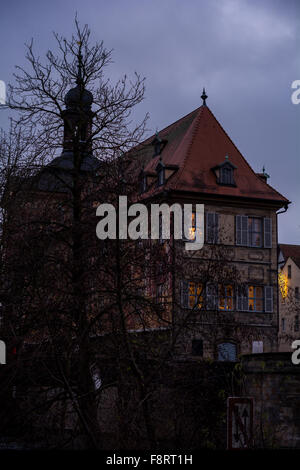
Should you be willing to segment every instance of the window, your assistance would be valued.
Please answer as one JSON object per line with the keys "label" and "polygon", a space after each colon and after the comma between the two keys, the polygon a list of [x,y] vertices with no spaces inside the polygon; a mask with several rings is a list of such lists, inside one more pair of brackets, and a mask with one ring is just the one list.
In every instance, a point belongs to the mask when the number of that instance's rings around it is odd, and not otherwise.
{"label": "window", "polygon": [[219,344],[217,349],[218,355],[218,361],[231,361],[233,362],[237,360],[237,356],[236,345],[233,343],[228,342],[224,342],[224,343]]}
{"label": "window", "polygon": [[196,307],[200,309],[202,308],[203,304],[203,286],[201,283],[189,282],[189,307],[192,308]]}
{"label": "window", "polygon": [[102,383],[102,379],[101,378],[99,369],[96,364],[93,364],[90,368],[91,373],[94,384],[95,390],[97,390],[100,388],[101,388]]}
{"label": "window", "polygon": [[206,242],[209,243],[218,243],[218,232],[219,218],[219,214],[215,213],[210,213],[209,211],[206,215]]}
{"label": "window", "polygon": [[238,311],[245,311],[262,312],[269,313],[273,312],[273,286],[260,286],[250,285],[248,286],[238,286],[237,291],[237,301],[236,303]]}
{"label": "window", "polygon": [[183,307],[192,309],[195,308],[201,309],[203,305],[203,284],[191,281],[182,281],[181,292],[181,303]]}
{"label": "window", "polygon": [[248,230],[249,236],[248,240],[249,246],[256,247],[261,247],[262,245],[262,219],[258,218],[248,217]]}
{"label": "window", "polygon": [[295,299],[298,300],[299,300],[300,296],[299,298],[299,287],[295,287]]}
{"label": "window", "polygon": [[156,300],[157,304],[162,304],[163,302],[163,284],[158,284],[156,288]]}
{"label": "window", "polygon": [[296,315],[295,318],[294,327],[294,331],[297,332],[299,331],[299,315]]}
{"label": "window", "polygon": [[192,219],[188,226],[188,238],[186,237],[184,229],[184,212],[183,210],[182,221],[182,231],[183,239],[186,241],[194,242],[195,241],[196,227],[196,213],[194,212],[192,212]]}
{"label": "window", "polygon": [[288,278],[291,279],[292,275],[291,265],[288,265]]}
{"label": "window", "polygon": [[233,310],[233,286],[231,285],[219,285],[219,309],[222,310]]}
{"label": "window", "polygon": [[197,356],[203,356],[203,340],[201,339],[193,339],[192,342],[192,355]]}
{"label": "window", "polygon": [[254,286],[250,285],[249,287],[248,285],[248,309],[249,311],[262,312],[263,310],[264,297],[263,292],[263,287],[259,286]]}
{"label": "window", "polygon": [[220,172],[219,183],[221,184],[228,185],[232,185],[234,184],[233,173],[233,168],[229,166],[224,166],[220,168]]}
{"label": "window", "polygon": [[284,333],[285,329],[285,318],[282,318],[281,321],[281,329]]}
{"label": "window", "polygon": [[147,176],[143,175],[141,179],[141,193],[146,192],[147,190]]}
{"label": "window", "polygon": [[253,354],[258,353],[263,353],[263,341],[253,341],[252,344],[252,352]]}
{"label": "window", "polygon": [[162,216],[162,215],[160,212],[159,217],[159,243],[163,244],[164,243],[163,234]]}
{"label": "window", "polygon": [[157,171],[158,171],[158,180],[157,185],[160,186],[164,184],[165,180],[165,171],[163,167],[161,165]]}
{"label": "window", "polygon": [[259,247],[272,248],[272,222],[270,218],[248,217],[249,216],[236,215],[236,245],[245,246],[255,247]]}

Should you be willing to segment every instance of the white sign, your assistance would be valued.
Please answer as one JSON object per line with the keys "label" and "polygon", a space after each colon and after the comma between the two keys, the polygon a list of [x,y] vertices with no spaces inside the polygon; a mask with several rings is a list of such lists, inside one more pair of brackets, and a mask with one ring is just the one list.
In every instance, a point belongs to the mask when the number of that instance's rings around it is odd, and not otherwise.
{"label": "white sign", "polygon": [[248,449],[252,447],[253,439],[253,398],[245,397],[229,397],[227,403],[227,445],[228,449]]}

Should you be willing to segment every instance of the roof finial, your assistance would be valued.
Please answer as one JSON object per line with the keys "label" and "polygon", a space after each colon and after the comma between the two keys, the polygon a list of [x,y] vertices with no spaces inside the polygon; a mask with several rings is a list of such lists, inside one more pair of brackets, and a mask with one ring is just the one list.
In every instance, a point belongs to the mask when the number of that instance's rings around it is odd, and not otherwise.
{"label": "roof finial", "polygon": [[203,92],[201,96],[201,97],[203,101],[203,106],[206,106],[206,100],[208,97],[205,91],[205,88],[203,88]]}
{"label": "roof finial", "polygon": [[267,180],[270,176],[270,175],[266,173],[265,168],[265,164],[262,169],[263,174],[266,179]]}

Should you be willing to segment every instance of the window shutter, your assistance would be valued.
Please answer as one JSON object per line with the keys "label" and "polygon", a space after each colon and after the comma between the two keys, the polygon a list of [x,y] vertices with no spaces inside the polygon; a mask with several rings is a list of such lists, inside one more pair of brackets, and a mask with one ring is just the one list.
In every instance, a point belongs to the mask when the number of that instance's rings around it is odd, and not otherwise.
{"label": "window shutter", "polygon": [[248,217],[246,216],[241,216],[241,244],[244,246],[248,246]]}
{"label": "window shutter", "polygon": [[271,286],[265,286],[264,289],[265,310],[265,312],[273,312],[273,287]]}
{"label": "window shutter", "polygon": [[242,309],[243,311],[247,311],[249,310],[248,299],[248,295],[244,296],[242,298]]}
{"label": "window shutter", "polygon": [[207,213],[206,216],[206,239],[207,243],[217,243],[218,241],[218,232],[219,214],[215,213]]}
{"label": "window shutter", "polygon": [[236,307],[238,311],[248,311],[248,295],[244,295],[243,287],[241,286],[237,287],[236,296],[237,303]]}
{"label": "window shutter", "polygon": [[243,310],[242,305],[242,298],[241,291],[240,287],[237,287],[236,292],[236,308],[238,311],[242,311]]}
{"label": "window shutter", "polygon": [[214,223],[214,213],[209,213],[209,211],[206,215],[206,239],[208,243],[213,243],[214,241],[214,229],[213,231]]}
{"label": "window shutter", "polygon": [[217,291],[217,287],[215,284],[209,283],[211,284],[207,284],[206,289],[206,309],[209,310],[213,310],[217,308],[217,294],[216,296]]}
{"label": "window shutter", "polygon": [[272,222],[271,218],[264,218],[264,247],[269,248],[273,247],[272,246]]}
{"label": "window shutter", "polygon": [[220,214],[216,213],[215,212],[214,217],[215,215],[214,220],[215,218],[214,223],[214,243],[218,243],[219,224],[219,215]]}
{"label": "window shutter", "polygon": [[182,307],[187,308],[189,307],[189,297],[188,293],[189,285],[188,281],[183,280],[182,282],[181,280],[181,303]]}
{"label": "window shutter", "polygon": [[242,216],[238,215],[236,217],[236,245],[242,245],[241,225],[241,217]]}

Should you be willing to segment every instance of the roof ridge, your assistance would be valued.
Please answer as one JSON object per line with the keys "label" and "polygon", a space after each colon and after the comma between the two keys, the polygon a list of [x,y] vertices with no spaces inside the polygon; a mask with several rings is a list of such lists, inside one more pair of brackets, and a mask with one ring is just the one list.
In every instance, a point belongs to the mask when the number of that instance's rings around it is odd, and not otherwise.
{"label": "roof ridge", "polygon": [[203,104],[201,107],[197,108],[198,112],[193,121],[192,124],[193,127],[191,133],[192,134],[185,157],[184,158],[182,166],[179,171],[174,185],[174,190],[175,188],[176,190],[179,179],[185,168],[185,165],[187,160],[190,155],[191,149],[194,142],[195,137],[198,130],[199,122],[200,124],[200,119],[203,114]]}
{"label": "roof ridge", "polygon": [[[199,111],[202,106],[195,108],[195,109],[184,116],[178,119],[172,123],[162,129],[158,131],[158,134],[164,133],[166,131],[173,126],[174,126],[178,123],[185,120],[186,119],[190,116],[197,111]],[[139,143],[136,147],[133,147],[133,150],[134,149],[145,144],[152,138],[156,135],[154,134],[156,133],[152,134],[143,141]]]}

